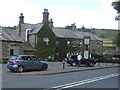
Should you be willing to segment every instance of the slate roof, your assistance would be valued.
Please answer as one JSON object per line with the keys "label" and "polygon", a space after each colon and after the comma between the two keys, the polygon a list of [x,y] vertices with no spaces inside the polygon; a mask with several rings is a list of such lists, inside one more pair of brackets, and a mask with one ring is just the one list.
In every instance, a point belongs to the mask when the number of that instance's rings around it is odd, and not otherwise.
{"label": "slate roof", "polygon": [[85,32],[83,32],[76,30],[73,31],[73,30],[63,28],[55,27],[53,28],[52,29],[54,33],[55,33],[56,37],[67,38],[82,39],[84,39],[84,36],[90,36],[91,38],[89,39],[94,40],[98,40],[102,41],[100,38],[93,34]]}
{"label": "slate roof", "polygon": [[43,24],[41,23],[37,23],[39,24],[34,24],[32,28],[31,29],[30,34],[34,34],[38,33],[38,31],[42,28]]}
{"label": "slate roof", "polygon": [[22,24],[22,25],[21,29],[24,30],[31,29],[30,34],[35,34],[42,28],[43,24],[41,23],[33,24],[26,23]]}
{"label": "slate roof", "polygon": [[13,41],[22,42],[22,41],[18,35],[17,36],[17,31],[14,29],[5,28],[1,28],[0,32],[1,30],[0,39],[0,40],[9,41]]}
{"label": "slate roof", "polygon": [[[83,39],[85,35],[86,36],[90,36],[91,38],[91,40],[98,40],[103,41],[101,39],[93,34],[86,32],[82,32],[77,30],[73,30],[75,31],[69,29],[58,27],[53,27],[52,29],[54,33],[56,36],[56,37],[67,38],[79,39]],[[1,34],[0,35],[0,40],[11,41],[17,41],[22,42],[23,40],[23,39],[19,37],[18,31],[19,27],[16,28],[18,29],[14,29],[2,28],[4,29],[0,30],[0,34],[1,32],[3,33]],[[43,24],[41,23],[34,24],[24,23],[23,25],[22,23],[22,28],[20,29],[24,30],[31,29],[30,34],[34,34],[38,33],[38,31],[42,28]],[[24,35],[23,33],[23,37],[26,37]]]}
{"label": "slate roof", "polygon": [[34,49],[29,42],[24,42],[22,46],[23,49],[29,51],[34,51]]}
{"label": "slate roof", "polygon": [[[29,29],[30,29],[29,35],[31,35],[29,37],[30,43],[34,48],[35,42],[35,36],[34,36],[37,32],[38,34],[38,31],[42,28],[43,24],[41,23],[33,24],[27,23],[23,23],[25,24],[21,24],[21,39],[24,41],[26,41],[26,30]],[[17,28],[18,34],[19,32],[19,25]]]}

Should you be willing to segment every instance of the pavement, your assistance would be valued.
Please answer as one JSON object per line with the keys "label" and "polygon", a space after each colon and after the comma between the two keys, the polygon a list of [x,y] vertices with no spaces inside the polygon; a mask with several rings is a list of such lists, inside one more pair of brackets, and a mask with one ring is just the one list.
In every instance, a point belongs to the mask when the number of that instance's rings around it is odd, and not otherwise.
{"label": "pavement", "polygon": [[100,69],[108,68],[119,67],[120,65],[119,64],[105,63],[98,63],[93,67],[88,67],[84,66],[84,65],[79,68],[78,68],[75,66],[71,66],[66,63],[65,62],[65,66],[63,70],[63,63],[61,62],[48,62],[48,69],[45,71],[30,71],[19,73],[13,73],[20,76],[29,75],[50,75],[63,73],[67,73],[81,71],[91,70]]}

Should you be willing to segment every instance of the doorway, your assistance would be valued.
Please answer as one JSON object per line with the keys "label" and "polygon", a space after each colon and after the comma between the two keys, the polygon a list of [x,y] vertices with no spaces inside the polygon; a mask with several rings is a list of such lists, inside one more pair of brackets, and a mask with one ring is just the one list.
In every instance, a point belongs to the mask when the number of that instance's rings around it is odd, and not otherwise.
{"label": "doorway", "polygon": [[10,49],[10,56],[13,55],[14,55],[14,49]]}

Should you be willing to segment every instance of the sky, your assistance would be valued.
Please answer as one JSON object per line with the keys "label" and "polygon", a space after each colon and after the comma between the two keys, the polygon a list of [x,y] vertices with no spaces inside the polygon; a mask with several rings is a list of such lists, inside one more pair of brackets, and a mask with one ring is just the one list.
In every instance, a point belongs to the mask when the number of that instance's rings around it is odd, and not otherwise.
{"label": "sky", "polygon": [[24,22],[33,24],[42,22],[44,8],[48,9],[49,15],[49,19],[51,19],[52,18],[54,23],[54,27],[65,27],[66,25],[70,25],[74,23],[76,24],[77,28],[81,28],[84,24],[85,28],[90,28],[109,29],[118,29],[118,22],[113,19],[117,16],[117,13],[113,8],[111,5],[112,2],[116,0],[0,0],[0,26],[16,26],[18,25],[20,13],[23,13],[24,17]]}

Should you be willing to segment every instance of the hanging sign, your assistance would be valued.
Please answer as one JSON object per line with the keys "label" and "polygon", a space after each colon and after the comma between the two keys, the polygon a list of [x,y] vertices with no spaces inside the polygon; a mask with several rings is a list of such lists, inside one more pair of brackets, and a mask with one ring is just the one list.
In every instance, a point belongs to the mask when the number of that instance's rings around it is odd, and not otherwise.
{"label": "hanging sign", "polygon": [[89,59],[89,51],[84,51],[84,59]]}

